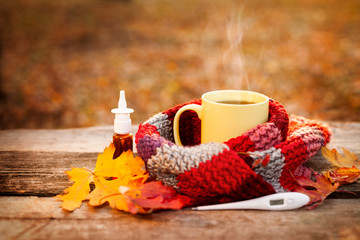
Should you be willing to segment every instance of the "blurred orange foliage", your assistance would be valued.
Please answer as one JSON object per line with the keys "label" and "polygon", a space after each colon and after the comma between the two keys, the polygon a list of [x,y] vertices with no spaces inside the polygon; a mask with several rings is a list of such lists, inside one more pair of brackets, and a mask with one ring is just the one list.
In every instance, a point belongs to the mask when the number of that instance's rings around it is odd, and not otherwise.
{"label": "blurred orange foliage", "polygon": [[169,1],[163,0],[83,0],[61,1],[33,0],[0,1],[0,101],[1,128],[57,128],[112,124],[113,117],[109,110],[116,106],[121,88],[126,91],[128,106],[134,108],[133,123],[140,123],[152,115],[176,104],[199,98],[203,92],[218,89],[248,89],[261,92],[283,103],[288,112],[324,120],[360,121],[360,16],[360,2],[356,0],[272,0],[249,0],[243,1],[217,0],[212,1],[198,0]]}

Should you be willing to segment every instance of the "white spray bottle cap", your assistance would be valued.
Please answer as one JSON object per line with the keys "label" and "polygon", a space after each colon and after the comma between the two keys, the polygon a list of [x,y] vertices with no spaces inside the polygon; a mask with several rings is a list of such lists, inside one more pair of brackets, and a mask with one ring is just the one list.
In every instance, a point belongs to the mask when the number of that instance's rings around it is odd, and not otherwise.
{"label": "white spray bottle cap", "polygon": [[114,125],[114,132],[120,134],[127,134],[131,132],[131,122],[130,113],[134,113],[134,110],[130,108],[127,108],[127,105],[125,97],[125,92],[126,91],[122,90],[120,92],[120,96],[118,104],[118,108],[115,108],[110,111],[115,114]]}

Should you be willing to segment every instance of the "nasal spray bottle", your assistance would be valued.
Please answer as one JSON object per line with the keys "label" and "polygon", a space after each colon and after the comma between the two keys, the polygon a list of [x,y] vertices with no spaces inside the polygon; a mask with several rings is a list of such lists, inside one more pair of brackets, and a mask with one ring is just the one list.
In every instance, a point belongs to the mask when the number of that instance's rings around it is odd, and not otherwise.
{"label": "nasal spray bottle", "polygon": [[115,149],[114,153],[113,158],[114,159],[121,155],[122,152],[126,152],[128,150],[133,150],[133,136],[131,132],[131,121],[130,114],[134,112],[134,110],[130,108],[127,108],[127,105],[125,97],[125,91],[121,90],[120,92],[120,96],[118,104],[118,108],[112,109],[111,112],[115,114],[114,125],[114,129],[113,142]]}

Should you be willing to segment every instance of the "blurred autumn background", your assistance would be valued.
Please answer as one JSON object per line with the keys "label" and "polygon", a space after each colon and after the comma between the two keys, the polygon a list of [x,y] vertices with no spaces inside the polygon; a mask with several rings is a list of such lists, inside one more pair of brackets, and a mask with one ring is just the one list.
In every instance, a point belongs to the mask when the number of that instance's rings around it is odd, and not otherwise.
{"label": "blurred autumn background", "polygon": [[290,113],[323,120],[360,121],[360,0],[255,0],[241,1],[219,0],[69,0],[59,1],[37,0],[0,1],[0,104],[1,128],[62,128],[112,124],[114,115],[109,111],[117,105],[120,90],[125,89],[128,105],[136,110],[132,117],[134,123],[140,123],[152,115],[176,104],[199,98],[205,92],[218,89],[247,89],[261,92],[281,102]]}

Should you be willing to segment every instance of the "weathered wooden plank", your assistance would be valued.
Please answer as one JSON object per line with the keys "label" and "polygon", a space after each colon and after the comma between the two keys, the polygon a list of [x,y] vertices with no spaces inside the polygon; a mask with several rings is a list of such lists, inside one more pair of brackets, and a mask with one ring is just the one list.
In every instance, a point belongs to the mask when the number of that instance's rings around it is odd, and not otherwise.
{"label": "weathered wooden plank", "polygon": [[[5,130],[0,130],[0,195],[16,195],[53,196],[60,193],[71,184],[64,172],[74,167],[85,167],[89,169],[93,169],[95,165],[98,153],[104,151],[102,150],[112,142],[113,126],[100,126],[102,127],[50,130],[31,130],[27,129]],[[136,124],[131,131],[135,133],[138,127]]]}
{"label": "weathered wooden plank", "polygon": [[[112,126],[108,127],[101,127],[78,129],[54,130],[10,130],[0,131],[0,195],[22,195],[45,196],[52,196],[58,194],[71,184],[65,175],[64,172],[72,167],[85,167],[89,169],[93,169],[95,165],[97,155],[101,150],[111,142]],[[360,123],[330,123],[334,133],[332,140],[329,146],[331,148],[336,148],[341,152],[341,147],[345,147],[352,151],[358,156],[360,156]],[[307,162],[307,165],[318,171],[327,170],[330,166],[326,160],[319,153]],[[360,195],[360,180],[357,183],[343,186],[340,189],[354,192]],[[354,197],[352,194],[336,193],[332,197]],[[90,151],[95,149],[99,150],[98,152]],[[132,131],[136,132],[136,125]],[[97,149],[100,145],[102,149]]]}
{"label": "weathered wooden plank", "polygon": [[358,122],[330,122],[329,125],[333,131],[333,135],[330,142],[329,147],[336,148],[340,151],[342,146],[354,152],[359,156],[360,150],[360,123]]}
{"label": "weathered wooden plank", "polygon": [[[48,130],[15,129],[17,130],[0,130],[0,151],[28,151],[51,152],[101,152],[112,141],[113,127],[111,126],[103,126],[99,127],[82,128],[70,129]],[[333,131],[333,136],[330,143],[330,146],[340,149],[340,147],[345,147],[352,151],[360,152],[360,122],[330,122],[329,125]],[[135,134],[138,128],[138,125],[134,125],[132,131]]]}
{"label": "weathered wooden plank", "polygon": [[103,126],[101,127],[79,128],[72,129],[38,130],[25,129],[9,130],[0,130],[0,151],[24,151],[57,152],[100,152],[112,141],[113,127],[111,126]]}
{"label": "weathered wooden plank", "polygon": [[[52,152],[102,152],[106,146],[110,144],[112,140],[113,130],[113,126],[100,126],[98,127],[66,129],[57,129],[45,130],[41,129],[35,130],[27,129],[5,130],[0,130],[0,151],[29,151]],[[135,124],[132,128],[132,132],[135,134],[139,126]]]}
{"label": "weathered wooden plank", "polygon": [[209,212],[193,211],[187,209],[178,211],[165,211],[143,216],[134,216],[105,207],[93,209],[85,204],[79,209],[69,214],[59,208],[59,202],[51,198],[23,197],[0,197],[0,235],[5,239],[87,239],[91,238],[98,239],[167,239],[283,239],[358,239],[360,232],[360,215],[359,200],[353,199],[329,199],[323,204],[314,210],[301,209],[294,211],[273,212],[265,211],[239,210],[233,211],[213,211]]}
{"label": "weathered wooden plank", "polygon": [[[0,195],[14,195],[37,196],[53,196],[60,193],[65,189],[71,185],[71,184],[64,172],[74,167],[85,168],[90,169],[94,169],[98,153],[78,153],[56,152],[0,152]],[[319,153],[306,164],[317,171],[327,170],[330,166],[326,160]],[[360,196],[360,180],[356,183],[342,186],[338,189],[353,192]],[[332,197],[355,197],[354,195],[346,193],[334,193]]]}
{"label": "weathered wooden plank", "polygon": [[90,169],[94,169],[98,153],[79,153],[57,152],[0,152],[0,195],[18,195],[49,196],[53,196],[60,193],[66,188],[70,186],[71,182],[65,174],[65,171],[69,170],[73,167],[85,168]]}

